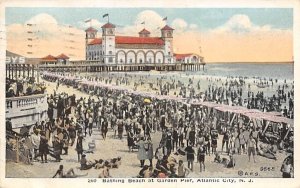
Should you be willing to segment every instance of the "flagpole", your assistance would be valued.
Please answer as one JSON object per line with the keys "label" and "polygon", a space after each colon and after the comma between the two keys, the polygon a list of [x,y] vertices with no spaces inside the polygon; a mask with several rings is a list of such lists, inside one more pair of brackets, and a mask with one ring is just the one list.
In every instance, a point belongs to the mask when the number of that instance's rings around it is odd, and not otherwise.
{"label": "flagpole", "polygon": [[162,20],[165,21],[165,25],[167,25],[167,17],[166,17]]}

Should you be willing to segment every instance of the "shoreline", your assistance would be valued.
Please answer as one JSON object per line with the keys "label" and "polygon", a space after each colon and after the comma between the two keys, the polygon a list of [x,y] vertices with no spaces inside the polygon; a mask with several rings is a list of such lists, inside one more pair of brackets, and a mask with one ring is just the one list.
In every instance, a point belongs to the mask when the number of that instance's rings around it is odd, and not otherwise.
{"label": "shoreline", "polygon": [[294,64],[294,61],[287,61],[271,62],[267,62],[269,61],[263,62],[252,62],[248,61],[250,62],[206,62],[206,65],[213,64],[261,64],[265,65],[268,64],[266,65],[279,64]]}

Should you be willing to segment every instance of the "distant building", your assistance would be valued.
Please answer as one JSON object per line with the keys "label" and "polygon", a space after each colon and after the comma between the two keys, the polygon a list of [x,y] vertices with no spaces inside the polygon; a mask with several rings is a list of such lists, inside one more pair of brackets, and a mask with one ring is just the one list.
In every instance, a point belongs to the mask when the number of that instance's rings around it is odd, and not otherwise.
{"label": "distant building", "polygon": [[162,28],[160,37],[150,37],[151,33],[147,30],[145,28],[139,32],[139,36],[121,36],[115,35],[116,26],[110,23],[106,23],[106,24],[102,26],[102,37],[97,38],[97,30],[91,27],[85,30],[86,34],[86,60],[97,60],[102,62],[106,64],[147,64],[174,63],[173,44],[173,33],[174,29],[167,25]]}
{"label": "distant building", "polygon": [[173,50],[173,35],[174,29],[167,25],[166,25],[160,29],[161,33],[160,36],[151,36],[151,33],[145,28],[138,32],[137,31],[137,36],[124,36],[116,35],[116,26],[109,22],[101,26],[101,36],[99,37],[98,30],[92,27],[85,30],[85,45],[86,49],[85,54],[85,60],[69,61],[69,58],[63,54],[56,56],[49,55],[41,59],[39,68],[40,70],[61,71],[96,72],[125,71],[148,71],[152,70],[163,71],[198,71],[202,68],[203,70],[205,64],[202,57],[194,53],[182,54],[175,54]]}
{"label": "distant building", "polygon": [[203,62],[203,57],[196,54],[190,53],[186,54],[174,54],[175,59],[176,63],[182,63],[187,64],[192,63],[190,64],[201,62]]}
{"label": "distant building", "polygon": [[45,65],[66,65],[69,61],[69,57],[62,53],[62,54],[59,55],[55,57],[55,56],[50,55],[50,54],[40,59],[40,64]]}

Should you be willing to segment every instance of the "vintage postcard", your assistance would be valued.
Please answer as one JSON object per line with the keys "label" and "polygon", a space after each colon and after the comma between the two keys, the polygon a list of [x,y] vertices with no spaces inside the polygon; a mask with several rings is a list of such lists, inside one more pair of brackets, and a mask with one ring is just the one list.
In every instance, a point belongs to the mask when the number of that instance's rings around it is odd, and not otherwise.
{"label": "vintage postcard", "polygon": [[247,4],[214,5],[210,3],[170,1],[162,2],[119,1],[103,2],[95,1],[72,3],[65,1],[45,1],[42,6],[34,2],[6,1],[1,6],[0,38],[2,81],[3,85],[1,114],[3,125],[1,131],[1,172],[0,187],[47,187],[64,184],[74,187],[87,186],[196,186],[245,186],[300,187],[300,183],[297,179],[298,164],[297,157],[297,117],[296,108],[297,78],[299,54],[299,1],[279,2],[258,1]]}

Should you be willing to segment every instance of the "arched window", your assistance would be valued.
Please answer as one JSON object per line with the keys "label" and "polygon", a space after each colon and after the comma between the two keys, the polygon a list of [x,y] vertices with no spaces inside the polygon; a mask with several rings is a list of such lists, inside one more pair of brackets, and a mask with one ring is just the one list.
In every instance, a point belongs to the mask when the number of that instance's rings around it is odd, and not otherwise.
{"label": "arched window", "polygon": [[198,58],[195,56],[193,56],[192,60],[194,63],[198,62]]}

